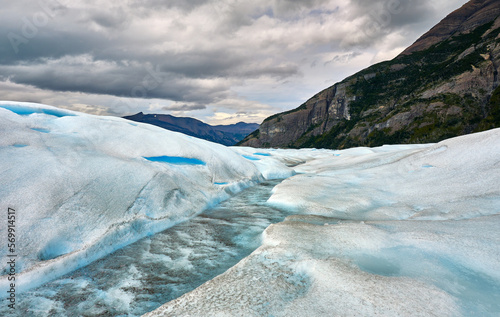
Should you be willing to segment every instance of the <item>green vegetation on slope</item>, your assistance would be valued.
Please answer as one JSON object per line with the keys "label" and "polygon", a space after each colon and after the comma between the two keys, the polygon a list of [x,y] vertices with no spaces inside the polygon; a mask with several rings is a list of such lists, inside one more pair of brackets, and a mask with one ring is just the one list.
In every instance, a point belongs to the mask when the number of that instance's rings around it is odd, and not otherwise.
{"label": "green vegetation on slope", "polygon": [[488,114],[479,124],[475,132],[483,131],[495,128],[500,127],[500,86],[496,88],[491,97],[486,110]]}

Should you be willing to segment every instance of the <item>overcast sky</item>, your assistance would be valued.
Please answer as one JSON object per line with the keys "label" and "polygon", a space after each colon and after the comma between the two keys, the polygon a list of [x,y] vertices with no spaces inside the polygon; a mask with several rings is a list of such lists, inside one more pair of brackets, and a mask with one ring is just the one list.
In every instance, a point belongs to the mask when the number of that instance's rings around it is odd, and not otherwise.
{"label": "overcast sky", "polygon": [[0,16],[0,100],[9,100],[38,102],[90,113],[120,116],[139,112],[160,113],[194,117],[212,124],[235,123],[241,121],[260,123],[267,116],[297,107],[319,91],[372,64],[393,58],[448,14],[468,2],[464,0],[167,0],[129,0],[117,2],[98,0],[18,0],[3,1]]}

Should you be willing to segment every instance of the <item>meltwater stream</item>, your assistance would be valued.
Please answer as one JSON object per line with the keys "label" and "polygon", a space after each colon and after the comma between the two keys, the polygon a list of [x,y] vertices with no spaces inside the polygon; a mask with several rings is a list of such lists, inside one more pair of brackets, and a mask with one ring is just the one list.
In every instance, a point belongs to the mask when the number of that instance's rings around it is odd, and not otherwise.
{"label": "meltwater stream", "polygon": [[139,316],[156,308],[190,291],[227,270],[258,247],[261,242],[261,234],[269,225],[283,220],[288,214],[284,211],[269,207],[265,203],[270,196],[272,188],[280,181],[269,181],[248,189],[193,219],[150,237],[145,238],[85,267],[35,289],[18,295],[17,316]]}

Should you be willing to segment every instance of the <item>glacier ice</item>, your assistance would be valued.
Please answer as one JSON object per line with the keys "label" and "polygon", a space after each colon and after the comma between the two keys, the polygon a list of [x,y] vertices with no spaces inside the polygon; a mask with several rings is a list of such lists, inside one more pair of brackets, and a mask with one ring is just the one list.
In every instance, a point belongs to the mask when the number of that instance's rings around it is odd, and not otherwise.
{"label": "glacier ice", "polygon": [[235,316],[449,316],[498,316],[500,312],[500,187],[500,128],[489,131],[447,140],[437,144],[385,146],[377,148],[359,148],[340,151],[310,150],[276,150],[273,155],[288,156],[304,163],[293,167],[297,174],[276,186],[267,204],[288,210],[294,214],[281,223],[268,226],[263,235],[263,245],[231,269],[194,290],[144,316]]}
{"label": "glacier ice", "polygon": [[[250,162],[229,148],[145,124],[131,124],[122,118],[94,116],[37,104],[0,102],[0,200],[2,209],[15,208],[17,217],[16,232],[18,238],[16,248],[18,259],[16,267],[18,274],[16,287],[18,292],[34,287],[91,262],[138,239],[162,230],[187,219],[239,191],[263,179],[258,169]],[[0,255],[4,275],[7,249],[2,247]],[[0,283],[0,292],[6,290],[8,283],[3,277]],[[153,161],[158,161],[171,159],[176,165]],[[6,226],[1,226],[0,235],[6,236]]]}
{"label": "glacier ice", "polygon": [[498,185],[500,148],[498,141],[500,134],[498,129],[486,132],[451,139],[432,145],[420,145],[386,146],[372,149],[360,148],[342,151],[342,155],[333,159],[318,159],[297,167],[296,171],[303,174],[286,180],[278,186],[269,201],[273,205],[293,209],[299,212],[355,220],[377,220],[424,219],[430,220],[447,219],[462,219],[482,215],[496,214],[500,205],[500,189]]}
{"label": "glacier ice", "polygon": [[15,103],[7,104],[9,103],[1,102],[0,107],[11,111],[19,115],[24,116],[30,115],[36,113],[45,114],[58,117],[71,116],[75,115],[75,113],[43,105],[32,103]]}
{"label": "glacier ice", "polygon": [[[290,177],[296,174],[296,173],[292,166],[303,163],[305,162],[301,156],[298,157],[288,154],[290,152],[285,150],[273,150],[262,155],[265,153],[254,154],[256,149],[248,147],[231,147],[231,149],[254,164],[262,175],[267,179],[282,179]],[[281,152],[285,151],[285,153]]]}

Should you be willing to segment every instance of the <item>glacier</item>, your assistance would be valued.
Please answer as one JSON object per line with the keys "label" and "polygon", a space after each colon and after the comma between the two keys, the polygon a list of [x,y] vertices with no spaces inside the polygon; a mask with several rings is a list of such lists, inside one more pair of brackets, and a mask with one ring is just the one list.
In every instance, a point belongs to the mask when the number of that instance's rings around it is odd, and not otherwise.
{"label": "glacier", "polygon": [[[17,272],[16,287],[19,292],[35,287],[83,266],[141,238],[163,230],[192,217],[247,187],[256,184],[264,179],[258,168],[240,154],[226,147],[149,125],[131,122],[120,118],[89,115],[39,104],[27,103],[0,102],[0,201],[2,210],[16,209],[16,268]],[[3,270],[0,291],[5,292],[10,284],[5,275],[8,269],[7,248],[1,248],[0,255]],[[7,226],[1,226],[0,236],[7,237]],[[158,159],[154,157],[175,157],[177,161]],[[288,170],[282,163],[281,169]]]}
{"label": "glacier", "polygon": [[454,316],[498,316],[500,312],[500,182],[500,128],[489,131],[446,140],[437,144],[417,145],[395,145],[376,148],[357,148],[338,151],[314,150],[278,150],[272,153],[304,161],[293,168],[296,174],[275,187],[267,203],[272,206],[285,209],[293,214],[280,223],[271,225],[263,232],[263,243],[258,249],[229,270],[194,290],[143,316]]}
{"label": "glacier", "polygon": [[[266,226],[258,248],[231,268],[193,290],[163,305],[144,316],[351,316],[355,315],[412,316],[498,316],[500,308],[500,129],[454,138],[436,144],[399,145],[341,150],[301,149],[257,149],[246,147],[226,147],[145,124],[133,123],[120,118],[95,116],[33,103],[0,102],[0,203],[2,209],[15,208],[17,217],[17,292],[26,291],[87,265],[127,245],[192,218],[250,186],[271,179],[285,179],[275,187],[265,205],[288,215],[284,221]],[[0,253],[3,268],[0,291],[7,290],[7,250],[3,248]],[[0,236],[6,236],[6,226],[0,226]]]}

